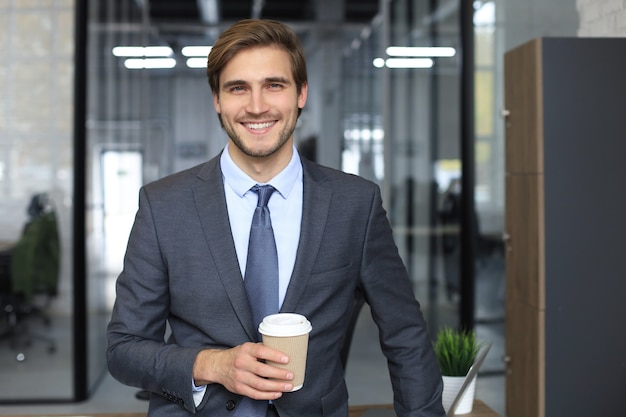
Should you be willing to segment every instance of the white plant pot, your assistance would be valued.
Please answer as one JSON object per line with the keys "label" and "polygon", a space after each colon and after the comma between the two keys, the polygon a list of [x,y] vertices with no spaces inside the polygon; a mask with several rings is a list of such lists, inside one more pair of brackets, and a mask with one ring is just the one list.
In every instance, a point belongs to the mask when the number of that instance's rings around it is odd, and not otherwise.
{"label": "white plant pot", "polygon": [[[443,389],[442,400],[445,411],[447,414],[460,389],[465,379],[463,376],[459,377],[443,376]],[[455,414],[467,414],[472,412],[473,404],[475,396],[476,380],[478,378],[473,378],[472,382],[469,384],[460,400],[457,404]]]}

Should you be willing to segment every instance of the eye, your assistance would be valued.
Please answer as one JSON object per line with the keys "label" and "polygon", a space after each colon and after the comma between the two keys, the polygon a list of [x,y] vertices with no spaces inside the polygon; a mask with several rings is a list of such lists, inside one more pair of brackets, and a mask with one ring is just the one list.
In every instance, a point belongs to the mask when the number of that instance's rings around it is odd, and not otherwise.
{"label": "eye", "polygon": [[274,90],[280,89],[284,86],[282,84],[278,83],[272,83],[268,85],[268,88]]}

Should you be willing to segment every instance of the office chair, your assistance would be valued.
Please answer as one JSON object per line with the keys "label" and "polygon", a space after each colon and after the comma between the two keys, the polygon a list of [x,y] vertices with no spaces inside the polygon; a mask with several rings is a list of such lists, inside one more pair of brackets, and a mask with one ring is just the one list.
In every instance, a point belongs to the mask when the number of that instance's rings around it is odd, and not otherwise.
{"label": "office chair", "polygon": [[[46,313],[52,298],[57,295],[57,288],[59,276],[60,246],[55,212],[46,194],[37,194],[32,197],[28,210],[30,219],[24,227],[22,235],[15,245],[0,256],[0,304],[7,328],[1,338],[9,339],[12,348],[17,350],[30,346],[35,339],[47,342],[48,353],[56,352],[56,344],[53,338],[29,331],[29,326],[34,318],[40,318],[45,326],[50,326],[50,319]],[[27,357],[23,351],[19,351],[16,357],[18,361],[22,361]]]}
{"label": "office chair", "polygon": [[13,296],[11,293],[11,277],[10,273],[11,265],[11,249],[10,248],[0,251],[0,316],[3,320],[2,326],[3,324],[2,330],[0,333],[0,340],[8,339],[12,340],[13,334],[13,329],[15,321],[15,317],[13,312],[14,308],[13,306],[14,302]]}

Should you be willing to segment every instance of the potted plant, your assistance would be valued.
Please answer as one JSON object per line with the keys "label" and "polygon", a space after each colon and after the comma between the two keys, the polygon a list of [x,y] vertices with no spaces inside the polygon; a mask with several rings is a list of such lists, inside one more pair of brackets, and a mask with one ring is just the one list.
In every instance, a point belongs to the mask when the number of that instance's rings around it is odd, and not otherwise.
{"label": "potted plant", "polygon": [[[463,384],[470,369],[474,364],[481,346],[477,342],[475,331],[459,330],[446,327],[438,332],[434,345],[434,350],[442,374],[444,386],[443,391],[443,404],[447,414]],[[457,403],[455,414],[462,414],[471,413],[474,400],[476,378],[473,378],[462,397]]]}

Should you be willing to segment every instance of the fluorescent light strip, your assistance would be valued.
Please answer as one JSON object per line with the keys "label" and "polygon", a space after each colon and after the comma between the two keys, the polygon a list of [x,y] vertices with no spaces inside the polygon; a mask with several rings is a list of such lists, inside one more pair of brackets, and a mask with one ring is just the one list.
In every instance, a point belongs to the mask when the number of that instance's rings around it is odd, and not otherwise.
{"label": "fluorescent light strip", "polygon": [[186,64],[189,68],[206,68],[207,66],[207,58],[192,57],[187,59]]}
{"label": "fluorescent light strip", "polygon": [[167,69],[172,68],[176,66],[176,60],[172,58],[150,58],[146,59],[136,58],[129,58],[124,61],[124,66],[128,69]]}
{"label": "fluorescent light strip", "polygon": [[121,57],[165,57],[173,55],[173,50],[167,46],[150,46],[146,47],[134,46],[118,46],[113,48],[112,52],[114,56]]}
{"label": "fluorescent light strip", "polygon": [[454,48],[450,47],[411,47],[391,46],[386,49],[386,54],[390,56],[401,57],[451,57],[455,56],[456,52]]}
{"label": "fluorescent light strip", "polygon": [[433,65],[433,60],[429,58],[391,58],[385,59],[381,58],[377,58],[373,60],[373,65],[378,68],[381,68],[385,66],[389,68],[431,68]]}
{"label": "fluorescent light strip", "polygon": [[184,46],[181,51],[184,56],[191,57],[207,57],[210,52],[212,48],[212,46]]}

